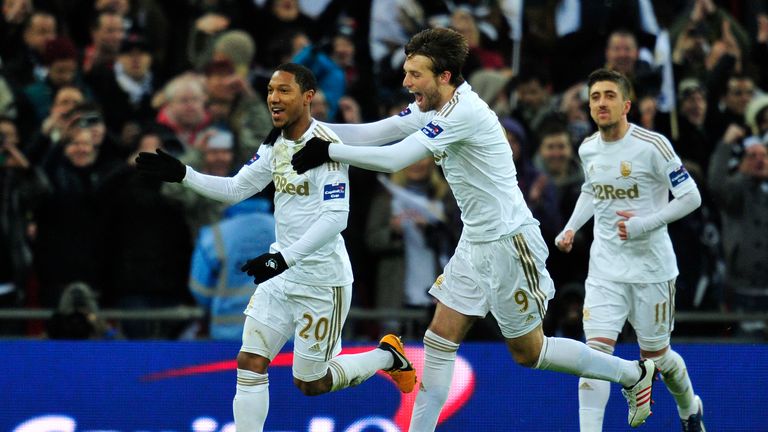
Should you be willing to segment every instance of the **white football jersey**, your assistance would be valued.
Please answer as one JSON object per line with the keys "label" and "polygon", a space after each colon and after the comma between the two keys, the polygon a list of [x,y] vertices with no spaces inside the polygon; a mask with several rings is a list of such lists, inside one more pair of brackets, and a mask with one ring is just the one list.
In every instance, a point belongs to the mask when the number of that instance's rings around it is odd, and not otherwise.
{"label": "white football jersey", "polygon": [[636,216],[653,215],[669,203],[669,192],[678,197],[697,187],[694,181],[683,166],[668,140],[661,134],[631,124],[623,139],[612,142],[604,142],[598,132],[586,138],[578,149],[585,175],[582,192],[592,195],[594,207],[594,240],[590,249],[589,276],[620,282],[645,283],[665,282],[677,276],[678,272],[675,255],[666,225],[625,241],[619,239],[617,223],[624,219],[615,213],[619,211],[631,211]]}
{"label": "white football jersey", "polygon": [[[292,169],[291,157],[303,147],[308,140],[315,136],[330,142],[341,142],[332,131],[313,120],[309,128],[298,141],[292,141],[279,137],[273,145],[262,145],[254,156],[235,176],[243,176],[260,190],[273,181],[275,188],[276,241],[271,247],[271,252],[277,252],[296,242],[319,217],[323,210],[338,210],[349,211],[349,186],[348,165],[337,162],[329,162],[299,175]],[[353,279],[351,265],[342,236],[338,234],[323,246],[288,269],[283,275],[288,281],[315,286],[344,286],[352,283]]]}
{"label": "white football jersey", "polygon": [[511,233],[525,223],[536,223],[517,184],[516,173],[511,150],[504,131],[496,115],[472,89],[466,81],[457,88],[452,99],[438,111],[421,112],[414,101],[398,115],[398,126],[403,132],[413,135],[432,152],[436,163],[441,166],[461,211],[461,219],[464,226],[462,235],[466,240],[478,242],[492,241]]}

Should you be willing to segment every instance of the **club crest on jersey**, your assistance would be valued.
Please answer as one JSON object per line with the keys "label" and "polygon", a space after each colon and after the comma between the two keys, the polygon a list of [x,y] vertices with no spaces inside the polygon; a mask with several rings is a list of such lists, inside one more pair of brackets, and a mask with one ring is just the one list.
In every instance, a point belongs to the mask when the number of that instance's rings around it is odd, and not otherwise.
{"label": "club crest on jersey", "polygon": [[631,176],[632,170],[632,162],[630,161],[620,161],[619,171],[621,176],[616,178],[617,179],[633,179],[635,178]]}
{"label": "club crest on jersey", "polygon": [[398,115],[399,117],[403,117],[408,115],[412,112],[410,108],[408,107],[407,107],[400,111]]}
{"label": "club crest on jersey", "polygon": [[622,177],[627,177],[631,174],[632,168],[632,163],[628,161],[621,161],[620,164],[620,173]]}
{"label": "club crest on jersey", "polygon": [[251,159],[247,161],[245,165],[250,165],[257,161],[260,157],[258,153],[255,153]]}
{"label": "club crest on jersey", "polygon": [[323,200],[341,199],[345,198],[346,187],[346,183],[336,183],[334,184],[328,184],[324,185],[323,192]]}
{"label": "club crest on jersey", "polygon": [[676,187],[677,186],[689,178],[690,175],[682,164],[679,168],[669,173],[669,177],[672,187]]}
{"label": "club crest on jersey", "polygon": [[434,138],[438,136],[439,134],[443,132],[443,128],[433,122],[431,122],[421,129],[421,130],[424,134],[430,138]]}

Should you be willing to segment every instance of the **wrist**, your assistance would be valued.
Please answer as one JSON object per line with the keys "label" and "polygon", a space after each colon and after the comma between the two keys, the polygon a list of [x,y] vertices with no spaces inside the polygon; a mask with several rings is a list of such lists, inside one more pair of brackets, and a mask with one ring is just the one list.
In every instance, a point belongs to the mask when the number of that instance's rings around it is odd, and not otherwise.
{"label": "wrist", "polygon": [[291,252],[289,248],[288,248],[275,254],[281,257],[283,257],[282,258],[286,265],[286,267],[291,267],[295,265],[297,260],[297,259],[293,253]]}

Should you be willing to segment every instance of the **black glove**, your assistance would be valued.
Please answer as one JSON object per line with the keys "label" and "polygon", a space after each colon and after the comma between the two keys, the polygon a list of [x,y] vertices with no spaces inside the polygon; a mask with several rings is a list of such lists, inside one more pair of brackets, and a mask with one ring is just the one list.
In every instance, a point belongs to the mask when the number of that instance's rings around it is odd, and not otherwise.
{"label": "black glove", "polygon": [[274,145],[275,142],[282,132],[282,128],[273,127],[272,129],[264,140],[262,144],[269,145]]}
{"label": "black glove", "polygon": [[332,160],[328,155],[330,142],[321,139],[317,137],[314,137],[309,140],[303,148],[293,155],[291,163],[294,169],[298,174],[302,174],[310,169],[314,168]]}
{"label": "black glove", "polygon": [[257,285],[267,280],[284,272],[288,267],[281,253],[266,253],[247,261],[241,268],[241,271],[245,272],[250,276],[254,277],[254,283]]}
{"label": "black glove", "polygon": [[157,153],[140,152],[136,159],[136,166],[140,174],[148,177],[167,182],[181,182],[186,174],[186,166],[177,159],[172,156],[161,149],[157,149]]}

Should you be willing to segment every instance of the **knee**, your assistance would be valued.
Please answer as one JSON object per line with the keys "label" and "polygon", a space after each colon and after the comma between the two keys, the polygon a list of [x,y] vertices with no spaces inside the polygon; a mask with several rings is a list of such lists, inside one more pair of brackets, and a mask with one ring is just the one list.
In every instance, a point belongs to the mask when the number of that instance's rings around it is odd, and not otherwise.
{"label": "knee", "polygon": [[326,384],[323,380],[319,380],[308,382],[303,381],[298,379],[294,377],[293,380],[295,386],[306,396],[315,396],[327,393],[330,391],[330,386]]}
{"label": "knee", "polygon": [[262,356],[256,354],[240,351],[237,356],[237,365],[238,369],[250,370],[262,374],[266,373],[270,362],[270,360]]}
{"label": "knee", "polygon": [[537,364],[540,354],[540,350],[536,350],[533,346],[527,344],[523,345],[516,345],[510,346],[510,351],[512,356],[516,363],[522,366],[529,368],[533,368]]}

